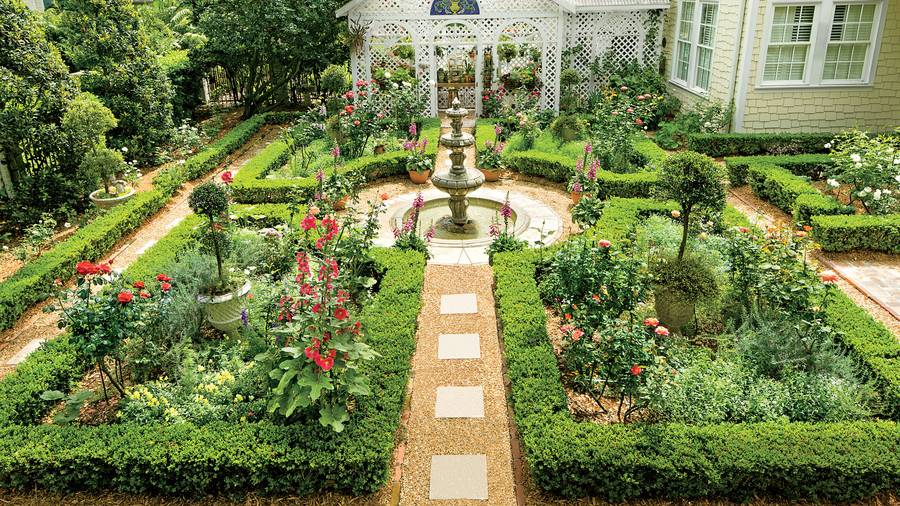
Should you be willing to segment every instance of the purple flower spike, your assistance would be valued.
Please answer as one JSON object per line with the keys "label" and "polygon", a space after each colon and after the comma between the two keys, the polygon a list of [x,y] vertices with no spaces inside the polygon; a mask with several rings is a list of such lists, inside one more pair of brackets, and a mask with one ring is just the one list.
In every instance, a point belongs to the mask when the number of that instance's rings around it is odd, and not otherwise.
{"label": "purple flower spike", "polygon": [[322,183],[324,179],[324,172],[321,170],[319,170],[316,174],[316,178],[317,182]]}
{"label": "purple flower spike", "polygon": [[408,132],[411,137],[415,137],[418,133],[417,126],[415,123],[411,123],[409,127]]}
{"label": "purple flower spike", "polygon": [[590,154],[591,153],[593,149],[591,143],[590,145],[589,143],[584,146],[584,151],[586,154]]}
{"label": "purple flower spike", "polygon": [[424,206],[424,199],[421,193],[421,192],[417,194],[417,195],[413,202],[413,208],[416,209],[422,209]]}
{"label": "purple flower spike", "polygon": [[241,320],[243,324],[245,327],[249,325],[249,318],[248,311],[245,307],[241,312]]}

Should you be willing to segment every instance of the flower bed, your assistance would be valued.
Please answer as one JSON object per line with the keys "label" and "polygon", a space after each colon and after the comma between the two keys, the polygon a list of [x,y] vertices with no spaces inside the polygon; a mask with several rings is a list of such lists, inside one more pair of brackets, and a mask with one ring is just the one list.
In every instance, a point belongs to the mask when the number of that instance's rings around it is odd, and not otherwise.
{"label": "flower bed", "polygon": [[[757,495],[775,495],[793,498],[823,498],[833,500],[854,500],[900,485],[900,433],[895,422],[818,423],[814,424],[777,422],[699,426],[676,424],[604,425],[574,421],[568,413],[566,397],[547,334],[545,316],[535,277],[539,257],[533,252],[499,254],[494,261],[496,291],[512,393],[514,411],[532,476],[543,490],[567,497],[598,496],[612,501],[642,496],[685,497],[721,496],[743,499]],[[875,324],[868,318],[868,328]]]}
{"label": "flower bed", "polygon": [[[307,200],[311,198],[319,185],[314,176],[298,178],[285,178],[267,179],[266,175],[284,165],[289,159],[290,155],[286,144],[280,140],[274,142],[259,154],[237,173],[233,186],[233,194],[236,202],[247,204],[260,203],[283,203],[290,202],[298,192]],[[340,174],[361,176],[370,179],[406,173],[407,151],[394,151],[379,155],[365,156],[354,159],[339,166],[337,172]],[[427,153],[433,158],[437,152],[440,127],[436,120],[427,123],[422,132],[422,137],[428,140]]]}
{"label": "flower bed", "polygon": [[[388,477],[412,353],[425,261],[420,254],[375,248],[371,254],[381,275],[377,293],[363,308],[360,319],[367,330],[367,342],[381,357],[361,364],[363,373],[370,378],[373,395],[357,398],[353,415],[340,434],[318,424],[279,425],[268,419],[259,422],[215,421],[204,425],[130,422],[96,426],[66,427],[33,424],[53,405],[39,399],[46,389],[66,390],[85,370],[77,352],[65,336],[43,346],[0,383],[0,416],[4,423],[0,436],[4,456],[0,458],[0,488],[42,487],[57,491],[87,490],[186,495],[264,493],[308,494],[322,490],[337,490],[357,494],[371,493],[383,485]],[[127,274],[146,276],[161,268],[171,268],[174,260],[193,243],[193,230],[201,221],[191,216],[145,253]],[[262,205],[233,208],[236,221],[259,226],[286,221],[292,212],[285,206]]]}

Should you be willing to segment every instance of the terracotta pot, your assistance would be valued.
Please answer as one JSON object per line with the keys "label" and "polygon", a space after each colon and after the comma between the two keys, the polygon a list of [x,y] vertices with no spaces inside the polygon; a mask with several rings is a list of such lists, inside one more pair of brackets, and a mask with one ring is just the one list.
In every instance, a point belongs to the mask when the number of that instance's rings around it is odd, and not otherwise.
{"label": "terracotta pot", "polygon": [[478,170],[480,170],[484,176],[486,182],[497,182],[500,178],[500,169],[482,169],[484,168]]}
{"label": "terracotta pot", "polygon": [[350,197],[349,195],[345,195],[345,196],[336,201],[335,201],[333,206],[335,211],[340,211],[345,209]]}
{"label": "terracotta pot", "polygon": [[384,154],[386,150],[384,145],[376,145],[374,148],[374,153],[375,155],[379,155]]}
{"label": "terracotta pot", "polygon": [[407,171],[411,181],[416,184],[424,184],[428,182],[431,170],[428,170],[423,172],[411,171]]}
{"label": "terracotta pot", "polygon": [[669,290],[657,290],[654,295],[655,301],[655,308],[657,316],[663,325],[676,332],[682,333],[682,328],[692,321],[694,316],[695,305],[684,300],[680,294]]}
{"label": "terracotta pot", "polygon": [[251,282],[246,282],[243,286],[233,292],[220,295],[213,295],[201,294],[197,296],[197,300],[202,304],[204,313],[209,324],[220,331],[231,334],[237,331],[241,325],[241,314],[244,307],[242,299],[251,290]]}
{"label": "terracotta pot", "polygon": [[114,197],[108,198],[102,198],[98,196],[105,191],[103,189],[99,189],[93,192],[89,195],[89,198],[93,204],[102,209],[108,209],[128,201],[136,195],[136,189],[127,186],[127,191]]}
{"label": "terracotta pot", "polygon": [[578,204],[582,197],[582,192],[571,191],[571,199],[574,205]]}

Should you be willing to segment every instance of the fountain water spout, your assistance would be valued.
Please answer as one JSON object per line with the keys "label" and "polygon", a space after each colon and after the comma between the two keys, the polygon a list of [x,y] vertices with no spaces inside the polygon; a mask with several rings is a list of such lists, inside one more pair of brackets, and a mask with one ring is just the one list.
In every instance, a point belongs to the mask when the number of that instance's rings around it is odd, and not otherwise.
{"label": "fountain water spout", "polygon": [[441,146],[451,149],[450,159],[452,164],[448,172],[436,172],[432,178],[432,182],[436,187],[450,195],[448,202],[451,213],[452,225],[460,232],[464,230],[469,221],[467,214],[468,202],[466,195],[478,189],[484,182],[484,175],[479,171],[465,168],[465,149],[473,145],[475,141],[471,134],[462,132],[462,126],[463,118],[467,116],[468,111],[460,106],[458,98],[453,100],[452,107],[446,113],[451,119],[451,132],[441,136],[440,141]]}

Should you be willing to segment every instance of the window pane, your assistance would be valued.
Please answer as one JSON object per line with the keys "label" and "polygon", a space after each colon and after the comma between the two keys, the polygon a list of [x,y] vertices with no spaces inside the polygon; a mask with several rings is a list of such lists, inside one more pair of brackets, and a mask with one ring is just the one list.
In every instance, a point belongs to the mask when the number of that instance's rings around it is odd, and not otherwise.
{"label": "window pane", "polygon": [[679,24],[679,39],[682,40],[689,41],[691,35],[693,22],[695,2],[683,2],[682,5],[681,16]]}
{"label": "window pane", "polygon": [[703,47],[698,47],[697,59],[698,58],[696,77],[696,86],[704,90],[708,90],[711,71],[712,57],[712,49]]}
{"label": "window pane", "polygon": [[676,77],[684,81],[687,81],[689,73],[690,55],[691,45],[683,41],[678,41],[678,53],[677,60]]}
{"label": "window pane", "polygon": [[823,70],[822,80],[858,80],[862,79],[871,40],[875,18],[876,4],[840,4],[835,6]]}
{"label": "window pane", "polygon": [[815,6],[803,5],[805,6],[775,6],[770,38],[764,68],[763,77],[765,81],[792,80],[803,80],[806,62],[810,44],[815,16]]}

